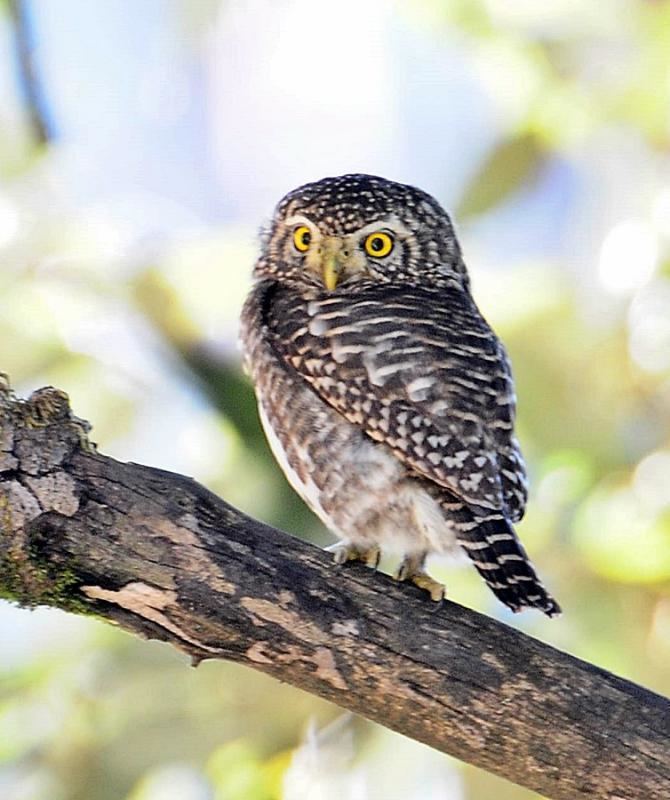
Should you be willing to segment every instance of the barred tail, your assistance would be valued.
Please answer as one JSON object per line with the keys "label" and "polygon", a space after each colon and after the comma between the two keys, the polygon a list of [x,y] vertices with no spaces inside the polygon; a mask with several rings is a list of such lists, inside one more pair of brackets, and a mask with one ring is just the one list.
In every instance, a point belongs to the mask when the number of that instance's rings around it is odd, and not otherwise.
{"label": "barred tail", "polygon": [[477,518],[463,505],[457,510],[453,501],[443,502],[443,506],[455,524],[458,540],[489,587],[500,600],[515,612],[525,607],[536,607],[551,617],[561,613],[561,608],[542,584],[512,526],[502,515],[495,513],[483,518]]}

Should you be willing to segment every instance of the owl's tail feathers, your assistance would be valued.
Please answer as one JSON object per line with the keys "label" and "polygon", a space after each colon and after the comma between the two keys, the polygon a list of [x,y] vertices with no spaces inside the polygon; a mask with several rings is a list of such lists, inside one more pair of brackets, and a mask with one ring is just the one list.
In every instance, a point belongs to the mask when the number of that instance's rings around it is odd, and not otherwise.
{"label": "owl's tail feathers", "polygon": [[547,591],[537,575],[528,557],[511,524],[502,515],[494,514],[484,519],[457,525],[459,543],[464,549],[487,584],[498,598],[515,612],[524,607],[538,608],[551,617],[561,614],[561,607]]}

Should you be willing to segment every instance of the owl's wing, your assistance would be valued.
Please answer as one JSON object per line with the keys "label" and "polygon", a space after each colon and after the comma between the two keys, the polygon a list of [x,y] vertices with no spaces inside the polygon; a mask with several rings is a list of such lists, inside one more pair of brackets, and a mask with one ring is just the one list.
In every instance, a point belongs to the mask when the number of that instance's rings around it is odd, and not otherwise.
{"label": "owl's wing", "polygon": [[528,481],[525,464],[519,443],[514,432],[514,424],[516,412],[516,394],[508,355],[502,343],[496,338],[501,361],[501,370],[504,375],[505,391],[508,398],[509,417],[512,427],[508,429],[500,426],[496,443],[503,493],[505,501],[507,516],[511,522],[518,522],[524,517],[528,496]]}
{"label": "owl's wing", "polygon": [[354,295],[341,290],[305,303],[304,299],[278,288],[268,311],[268,323],[277,353],[311,385],[313,390],[351,422],[362,427],[371,438],[386,443],[409,469],[453,492],[473,509],[501,511],[514,522],[523,515],[527,494],[524,464],[513,432],[515,397],[508,359],[502,347],[468,295],[455,289],[437,291],[376,285]]}

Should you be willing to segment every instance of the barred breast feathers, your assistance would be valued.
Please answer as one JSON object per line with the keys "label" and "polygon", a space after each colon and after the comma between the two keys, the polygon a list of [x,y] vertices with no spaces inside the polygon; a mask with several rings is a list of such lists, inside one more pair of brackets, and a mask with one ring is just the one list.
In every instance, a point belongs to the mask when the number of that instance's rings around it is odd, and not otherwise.
{"label": "barred breast feathers", "polygon": [[277,354],[303,377],[321,397],[375,440],[386,443],[410,469],[460,496],[476,513],[500,509],[513,522],[522,516],[527,494],[525,468],[514,434],[515,397],[508,359],[499,341],[471,301],[467,303],[462,292],[373,285],[354,294],[339,290],[329,294],[315,292],[311,298],[278,286],[268,307],[267,327]]}

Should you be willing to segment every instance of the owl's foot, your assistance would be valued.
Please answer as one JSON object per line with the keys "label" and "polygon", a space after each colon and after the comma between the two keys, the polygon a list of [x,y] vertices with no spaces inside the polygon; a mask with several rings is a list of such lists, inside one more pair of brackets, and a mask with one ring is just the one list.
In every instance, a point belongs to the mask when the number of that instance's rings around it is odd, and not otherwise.
{"label": "owl's foot", "polygon": [[336,564],[343,564],[350,561],[360,561],[370,568],[375,569],[378,567],[381,555],[379,547],[375,546],[366,549],[355,546],[349,542],[343,541],[330,546],[325,549],[334,554],[334,559]]}
{"label": "owl's foot", "polygon": [[395,580],[404,582],[408,581],[420,588],[427,591],[433,601],[439,602],[444,599],[446,592],[445,586],[434,579],[424,571],[425,554],[421,556],[409,555],[403,559],[394,576]]}

